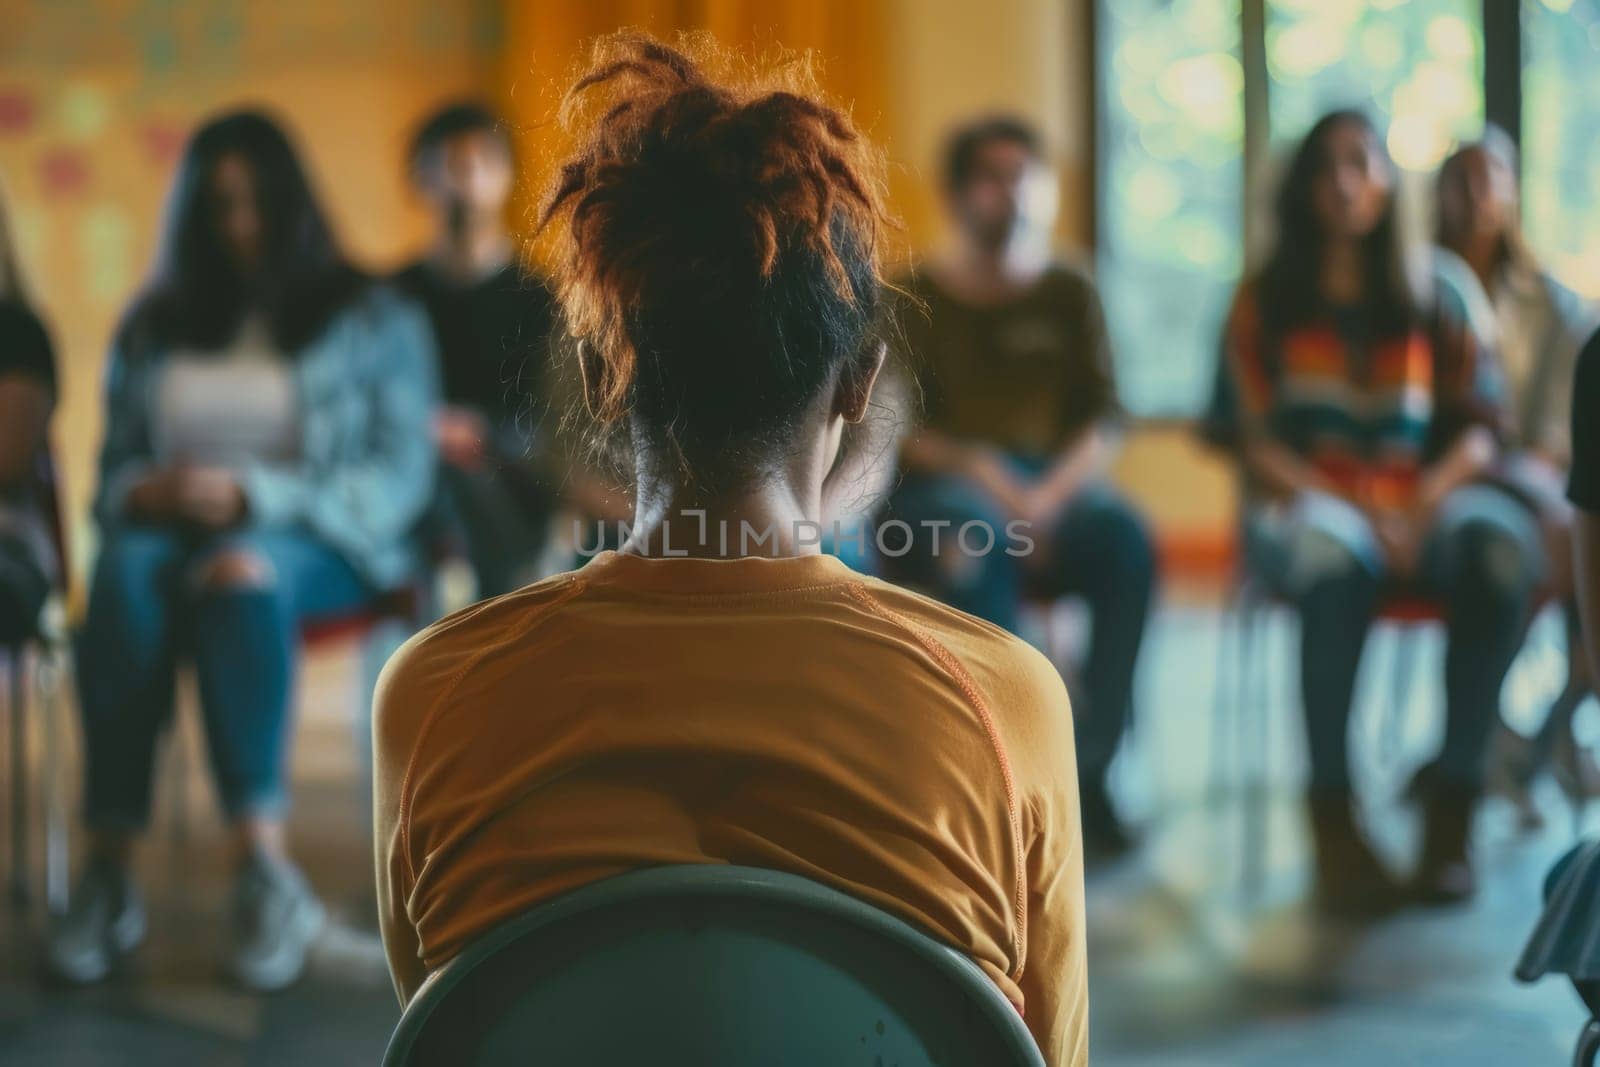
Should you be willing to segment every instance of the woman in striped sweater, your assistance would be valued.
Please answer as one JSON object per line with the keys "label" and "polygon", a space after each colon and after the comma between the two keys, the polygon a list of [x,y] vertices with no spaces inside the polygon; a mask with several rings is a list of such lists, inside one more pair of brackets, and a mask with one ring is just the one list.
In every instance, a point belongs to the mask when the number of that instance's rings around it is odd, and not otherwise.
{"label": "woman in striped sweater", "polygon": [[1505,411],[1496,360],[1466,326],[1469,302],[1484,299],[1467,269],[1443,252],[1419,270],[1405,260],[1398,241],[1394,169],[1371,122],[1358,112],[1340,111],[1320,119],[1295,153],[1277,202],[1278,242],[1259,275],[1242,284],[1228,318],[1224,346],[1244,466],[1259,503],[1246,518],[1246,553],[1253,568],[1275,591],[1296,605],[1303,621],[1302,680],[1311,764],[1311,799],[1319,901],[1333,912],[1386,910],[1405,897],[1366,844],[1353,820],[1347,745],[1352,692],[1366,634],[1383,597],[1400,590],[1440,600],[1449,620],[1445,680],[1449,725],[1427,796],[1423,854],[1411,890],[1423,901],[1463,899],[1474,887],[1467,851],[1471,814],[1481,789],[1484,742],[1497,717],[1498,694],[1539,576],[1538,536],[1529,517],[1501,495],[1473,483],[1498,453]]}

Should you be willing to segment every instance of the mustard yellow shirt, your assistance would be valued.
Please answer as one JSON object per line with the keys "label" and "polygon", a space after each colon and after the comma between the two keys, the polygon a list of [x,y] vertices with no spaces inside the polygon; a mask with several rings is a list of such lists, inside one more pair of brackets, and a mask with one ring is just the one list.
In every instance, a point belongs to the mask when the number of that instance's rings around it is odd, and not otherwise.
{"label": "mustard yellow shirt", "polygon": [[1051,1065],[1081,1065],[1087,1057],[1087,1003],[1081,846],[1071,710],[1060,676],[1046,659],[1009,633],[918,595],[857,574],[833,557],[654,560],[605,552],[581,568],[455,614],[416,636],[393,657],[379,681],[375,711],[376,862],[384,943],[402,1000],[467,943],[541,900],[630,869],[655,864],[729,863],[783,870],[821,881],[884,908],[970,955],[1019,1009]]}

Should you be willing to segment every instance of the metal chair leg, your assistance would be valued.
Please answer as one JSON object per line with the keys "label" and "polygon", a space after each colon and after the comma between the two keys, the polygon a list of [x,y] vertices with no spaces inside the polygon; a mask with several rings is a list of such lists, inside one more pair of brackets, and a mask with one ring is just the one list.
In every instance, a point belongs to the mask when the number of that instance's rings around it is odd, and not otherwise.
{"label": "metal chair leg", "polygon": [[28,792],[27,713],[26,687],[24,683],[25,657],[21,648],[13,646],[8,652],[7,659],[10,684],[11,860],[10,896],[13,907],[26,908],[29,896],[29,861],[27,796]]}
{"label": "metal chair leg", "polygon": [[1258,605],[1246,610],[1240,650],[1241,705],[1237,724],[1242,793],[1240,809],[1241,895],[1246,904],[1258,899],[1263,880],[1267,830],[1265,805],[1268,757],[1265,750],[1266,688],[1261,679],[1260,661],[1261,645],[1265,644],[1267,617]]}
{"label": "metal chair leg", "polygon": [[1572,1062],[1573,1067],[1594,1067],[1597,1054],[1600,1054],[1600,1021],[1591,1018],[1581,1032],[1576,1045]]}
{"label": "metal chair leg", "polygon": [[1209,758],[1210,766],[1210,781],[1206,784],[1211,801],[1221,801],[1227,794],[1229,744],[1234,716],[1238,714],[1238,686],[1235,651],[1239,636],[1241,607],[1238,595],[1234,592],[1223,606],[1219,622]]}
{"label": "metal chair leg", "polygon": [[52,913],[63,914],[68,906],[69,852],[69,824],[65,794],[65,777],[61,749],[61,690],[68,673],[65,648],[58,646],[48,649],[41,659],[37,676],[44,730],[45,840],[45,878],[47,906]]}
{"label": "metal chair leg", "polygon": [[1239,859],[1237,888],[1241,899],[1248,903],[1258,897],[1263,883],[1270,826],[1267,808],[1270,797],[1270,678],[1262,678],[1261,661],[1271,622],[1264,605],[1249,587],[1240,587],[1226,604],[1218,644],[1218,672],[1214,695],[1210,788],[1214,797],[1228,796],[1227,781],[1230,770],[1235,779]]}
{"label": "metal chair leg", "polygon": [[174,846],[180,851],[186,848],[190,837],[188,788],[189,784],[189,755],[181,721],[176,720],[170,725],[166,741],[167,757],[170,779],[168,786],[172,800],[172,838]]}

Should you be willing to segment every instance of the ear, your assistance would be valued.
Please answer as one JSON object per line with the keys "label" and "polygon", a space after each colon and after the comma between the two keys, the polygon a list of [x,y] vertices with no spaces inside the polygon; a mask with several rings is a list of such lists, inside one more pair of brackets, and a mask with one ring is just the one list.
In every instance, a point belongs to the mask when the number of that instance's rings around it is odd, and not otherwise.
{"label": "ear", "polygon": [[874,386],[886,359],[887,347],[883,341],[877,340],[869,352],[863,354],[856,366],[840,376],[834,399],[834,411],[850,424],[859,424],[865,419]]}
{"label": "ear", "polygon": [[600,357],[594,346],[585,339],[580,338],[577,342],[578,363],[582,385],[582,393],[585,409],[590,418],[597,420],[604,403],[606,372],[604,361]]}

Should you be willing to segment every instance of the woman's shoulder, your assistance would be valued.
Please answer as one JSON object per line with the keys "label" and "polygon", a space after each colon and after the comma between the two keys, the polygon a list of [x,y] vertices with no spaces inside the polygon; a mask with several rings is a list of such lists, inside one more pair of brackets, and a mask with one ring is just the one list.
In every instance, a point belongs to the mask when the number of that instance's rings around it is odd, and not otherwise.
{"label": "woman's shoulder", "polygon": [[876,580],[867,580],[866,589],[930,655],[974,709],[997,734],[997,740],[1019,787],[1027,791],[1044,787],[1066,772],[1062,762],[1074,751],[1073,714],[1067,690],[1057,667],[1032,645],[1004,629],[909,590]]}
{"label": "woman's shoulder", "polygon": [[1487,293],[1472,267],[1457,253],[1440,245],[1427,245],[1411,251],[1405,261],[1406,271],[1413,289],[1424,303],[1432,300],[1446,300],[1458,305],[1473,303],[1488,304]]}
{"label": "woman's shoulder", "polygon": [[1092,262],[1083,252],[1069,251],[1058,254],[1052,258],[1041,277],[1038,288],[1049,295],[1077,299],[1083,299],[1099,291]]}
{"label": "woman's shoulder", "polygon": [[374,697],[375,729],[389,736],[415,734],[428,711],[447,698],[475,668],[490,665],[499,656],[527,657],[534,648],[530,642],[510,639],[525,634],[547,619],[582,586],[577,572],[567,572],[456,611],[416,633],[391,656],[380,674]]}
{"label": "woman's shoulder", "polygon": [[1253,270],[1241,275],[1235,283],[1232,293],[1232,302],[1237,304],[1243,301],[1253,302],[1257,300],[1264,286],[1264,273],[1259,270]]}
{"label": "woman's shoulder", "polygon": [[433,334],[423,306],[418,299],[390,281],[373,279],[365,282],[330,322],[323,332],[323,337],[359,337],[371,342],[358,345],[356,350],[372,357],[372,371],[388,372],[397,355],[420,359],[433,354]]}
{"label": "woman's shoulder", "polygon": [[1263,275],[1259,272],[1251,272],[1240,277],[1228,299],[1223,318],[1223,330],[1225,334],[1234,335],[1243,332],[1259,331],[1262,327],[1262,305]]}
{"label": "woman's shoulder", "polygon": [[1225,321],[1231,322],[1243,316],[1259,316],[1263,292],[1267,286],[1265,275],[1261,270],[1253,270],[1239,275],[1227,300]]}
{"label": "woman's shoulder", "polygon": [[900,625],[914,640],[923,645],[946,670],[974,684],[978,696],[990,703],[1012,704],[1018,702],[1066,706],[1066,692],[1058,671],[1049,660],[1029,643],[1001,627],[940,602],[933,598],[878,579],[864,578],[863,587],[885,617]]}
{"label": "woman's shoulder", "polygon": [[511,592],[475,603],[451,613],[424,628],[408,640],[391,659],[390,666],[402,669],[437,661],[456,666],[495,643],[494,639],[508,631],[531,625],[570,597],[581,583],[580,572],[573,571],[555,575]]}
{"label": "woman's shoulder", "polygon": [[1493,304],[1484,286],[1471,266],[1459,255],[1441,246],[1433,245],[1415,251],[1407,261],[1408,275],[1417,304],[1434,331],[1436,342],[1441,333],[1453,331],[1474,339],[1479,346],[1493,350],[1499,343],[1500,328]]}

